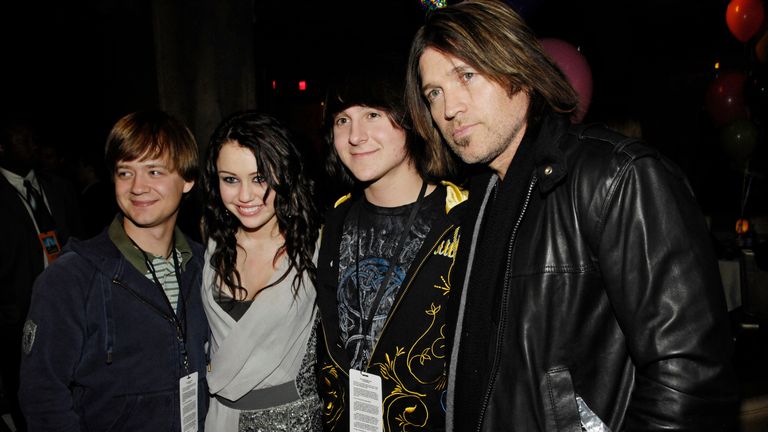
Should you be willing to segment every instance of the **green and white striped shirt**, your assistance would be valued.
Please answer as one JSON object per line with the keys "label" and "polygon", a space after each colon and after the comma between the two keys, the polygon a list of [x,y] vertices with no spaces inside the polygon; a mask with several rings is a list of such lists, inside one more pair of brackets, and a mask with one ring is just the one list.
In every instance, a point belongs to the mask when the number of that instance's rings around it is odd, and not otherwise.
{"label": "green and white striped shirt", "polygon": [[[151,259],[151,263],[158,281],[162,286],[175,313],[177,308],[179,293],[179,284],[175,272],[174,265],[174,261],[172,257],[166,258],[150,254]],[[182,260],[181,252],[177,249],[173,249],[179,264]],[[149,269],[144,275],[154,282],[154,277]]]}
{"label": "green and white striped shirt", "polygon": [[[151,271],[146,264],[143,253],[136,248],[125,232],[122,225],[123,215],[117,215],[108,229],[110,238],[126,258],[136,269],[147,277],[154,285],[154,279]],[[166,258],[147,254],[157,277],[175,312],[177,311],[179,292],[179,283],[175,274],[173,257]],[[177,227],[175,231],[175,238],[176,242],[174,250],[180,266],[179,270],[182,274],[187,262],[192,258],[192,251],[185,237]]]}

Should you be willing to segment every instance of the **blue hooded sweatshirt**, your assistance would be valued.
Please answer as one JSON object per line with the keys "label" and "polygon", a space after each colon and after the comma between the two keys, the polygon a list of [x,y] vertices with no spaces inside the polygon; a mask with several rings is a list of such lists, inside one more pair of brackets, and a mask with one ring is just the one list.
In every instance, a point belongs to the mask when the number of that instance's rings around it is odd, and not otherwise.
{"label": "blue hooded sweatshirt", "polygon": [[120,250],[110,236],[115,231],[115,222],[110,229],[87,241],[71,240],[62,254],[37,280],[33,289],[32,305],[25,325],[19,397],[30,431],[181,431],[179,379],[197,371],[197,428],[202,431],[208,398],[205,376],[208,328],[201,302],[200,291],[203,251],[200,245],[186,240],[177,228],[176,246],[188,244],[181,266],[181,294],[177,305],[178,321],[174,319],[165,293],[132,264]]}

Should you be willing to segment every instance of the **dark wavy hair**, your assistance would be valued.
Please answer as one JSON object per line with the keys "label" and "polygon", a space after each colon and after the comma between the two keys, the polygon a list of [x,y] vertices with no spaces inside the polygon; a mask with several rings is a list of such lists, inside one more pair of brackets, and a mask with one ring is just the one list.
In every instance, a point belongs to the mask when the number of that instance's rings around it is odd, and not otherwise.
{"label": "dark wavy hair", "polygon": [[292,283],[293,295],[297,295],[304,273],[308,274],[312,283],[316,284],[316,269],[313,258],[319,233],[319,211],[313,197],[314,183],[305,172],[301,156],[288,129],[275,118],[257,111],[242,111],[227,117],[213,132],[209,145],[202,181],[206,204],[203,217],[203,237],[206,243],[211,239],[216,242],[216,247],[210,258],[210,263],[216,274],[216,281],[222,291],[226,285],[234,299],[236,291],[243,290],[240,275],[236,268],[237,245],[235,235],[240,226],[239,219],[226,210],[220,195],[217,162],[222,145],[232,142],[251,150],[261,173],[264,177],[268,186],[265,198],[271,193],[275,193],[274,205],[279,229],[286,241],[275,255],[273,263],[283,253],[287,254],[290,266],[279,279],[266,287],[273,286],[285,279],[292,268],[296,268],[297,274]]}

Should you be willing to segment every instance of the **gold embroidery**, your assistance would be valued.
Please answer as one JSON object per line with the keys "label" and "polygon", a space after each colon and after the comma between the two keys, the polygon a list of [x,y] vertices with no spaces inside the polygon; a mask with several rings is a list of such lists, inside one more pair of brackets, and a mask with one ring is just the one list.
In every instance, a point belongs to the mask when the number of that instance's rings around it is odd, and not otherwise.
{"label": "gold embroidery", "polygon": [[345,389],[340,386],[338,378],[339,376],[338,371],[334,365],[327,364],[322,367],[320,376],[323,376],[325,387],[323,400],[327,402],[323,408],[323,412],[324,422],[331,430],[335,429],[339,421],[343,418],[343,414],[345,409]]}
{"label": "gold embroidery", "polygon": [[[424,400],[426,395],[409,389],[398,375],[397,359],[405,354],[405,349],[396,346],[393,358],[389,354],[385,354],[385,363],[375,363],[379,368],[379,372],[382,380],[394,381],[395,385],[392,391],[382,401],[384,413],[384,431],[405,430],[409,427],[420,428],[425,427],[429,418],[429,412]],[[394,429],[389,422],[393,417],[392,412],[398,429]],[[422,418],[417,417],[422,413]]]}
{"label": "gold embroidery", "polygon": [[[424,311],[425,316],[429,317],[428,325],[407,352],[403,347],[396,347],[393,355],[386,353],[384,362],[377,363],[382,381],[390,381],[394,382],[394,388],[382,401],[384,411],[385,431],[418,429],[425,427],[428,423],[430,416],[430,412],[425,400],[427,395],[408,387],[407,382],[414,382],[432,387],[434,391],[441,392],[445,387],[445,374],[435,377],[423,376],[435,370],[434,362],[440,362],[439,367],[444,368],[445,358],[445,348],[444,325],[440,325],[439,336],[434,334],[435,323],[439,320],[442,306],[431,303],[429,308]],[[399,362],[404,356],[405,368],[399,366]],[[400,374],[407,374],[408,380],[401,378]],[[391,419],[395,421],[396,425],[388,424]]]}
{"label": "gold embroidery", "polygon": [[453,238],[444,240],[439,243],[433,254],[438,255],[445,256],[449,258],[454,259],[456,255],[460,237],[458,228],[454,232]]}
{"label": "gold embroidery", "polygon": [[440,277],[442,284],[439,284],[433,285],[433,287],[443,291],[443,295],[445,296],[449,294],[450,292],[450,285],[448,281],[442,276],[440,276]]}
{"label": "gold embroidery", "polygon": [[[423,313],[424,321],[412,316],[415,327],[421,321],[425,327],[418,331],[419,337],[408,347],[396,346],[393,353],[384,353],[384,361],[374,363],[372,367],[377,367],[383,383],[388,382],[384,387],[393,389],[384,396],[382,403],[385,432],[421,430],[429,424],[430,416],[434,415],[427,404],[428,396],[432,399],[434,394],[443,392],[448,384],[445,368],[446,348],[445,325],[440,323],[444,322],[444,308],[439,304],[431,303]],[[330,430],[341,428],[339,424],[346,409],[346,388],[339,388],[338,371],[334,365],[326,364],[321,369],[321,374],[324,378],[324,424]],[[433,288],[441,291],[444,297],[452,291],[450,282],[460,236],[460,228],[453,228],[453,237],[442,241],[433,249],[432,255],[445,256],[451,260],[444,274],[439,275]],[[416,391],[422,389],[428,393]]]}

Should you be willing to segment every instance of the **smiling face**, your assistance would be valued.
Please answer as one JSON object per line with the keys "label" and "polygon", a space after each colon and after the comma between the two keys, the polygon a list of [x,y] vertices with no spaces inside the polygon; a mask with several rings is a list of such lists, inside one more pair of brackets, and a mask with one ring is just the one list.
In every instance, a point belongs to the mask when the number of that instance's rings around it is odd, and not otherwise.
{"label": "smiling face", "polygon": [[264,177],[260,172],[253,152],[248,148],[240,146],[237,142],[229,141],[221,147],[216,164],[218,173],[219,191],[224,207],[240,221],[241,229],[247,231],[258,231],[263,229],[268,233],[273,233],[277,226],[277,220],[274,204],[275,192],[270,189]]}
{"label": "smiling face", "polygon": [[139,159],[130,161],[119,161],[116,166],[114,177],[116,200],[124,216],[124,227],[129,236],[143,229],[173,230],[183,194],[191,190],[195,181],[185,181],[176,170],[172,169],[167,161],[163,159]]}
{"label": "smiling face", "polygon": [[455,153],[464,161],[471,164],[480,163],[486,164],[503,177],[525,132],[527,110],[531,99],[525,91],[519,90],[511,94],[497,82],[489,79],[461,60],[432,48],[426,48],[420,58],[419,69],[422,85],[422,93],[427,100],[432,118],[444,139]]}
{"label": "smiling face", "polygon": [[384,110],[358,105],[347,108],[334,116],[333,135],[334,147],[341,161],[358,181],[366,183],[370,185],[391,183],[403,172],[411,172],[415,170],[406,149],[406,132],[394,124]]}

